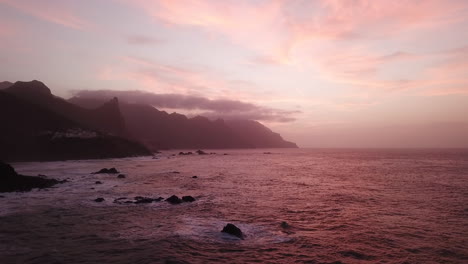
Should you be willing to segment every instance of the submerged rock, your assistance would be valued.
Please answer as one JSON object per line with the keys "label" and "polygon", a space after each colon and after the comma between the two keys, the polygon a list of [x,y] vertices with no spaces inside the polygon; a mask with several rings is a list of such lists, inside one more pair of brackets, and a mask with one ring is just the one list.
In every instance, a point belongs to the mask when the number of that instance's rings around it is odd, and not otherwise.
{"label": "submerged rock", "polygon": [[134,198],[137,200],[134,202],[135,204],[146,203],[151,203],[155,200],[154,199],[146,197],[141,197],[139,196]]}
{"label": "submerged rock", "polygon": [[206,155],[207,153],[201,150],[197,150],[196,153],[200,155]]}
{"label": "submerged rock", "polygon": [[231,235],[235,236],[241,239],[244,239],[244,236],[241,230],[236,226],[230,223],[228,223],[223,229],[221,232],[227,233]]}
{"label": "submerged rock", "polygon": [[191,196],[183,196],[182,199],[182,201],[187,202],[194,202],[195,200],[195,198]]}
{"label": "submerged rock", "polygon": [[105,199],[101,197],[97,198],[93,201],[97,202],[101,202],[105,201]]}
{"label": "submerged rock", "polygon": [[172,195],[172,196],[166,199],[166,201],[172,204],[178,204],[182,203],[182,200],[177,196],[176,195]]}
{"label": "submerged rock", "polygon": [[102,184],[102,182],[100,181],[96,181],[95,184]]}
{"label": "submerged rock", "polygon": [[192,178],[196,179],[197,178],[199,177],[197,176],[192,176]]}
{"label": "submerged rock", "polygon": [[56,184],[66,182],[66,180],[61,181],[54,179],[43,178],[44,176],[41,177],[18,175],[12,166],[6,163],[0,162],[0,192],[29,191],[34,188],[48,188]]}
{"label": "submerged rock", "polygon": [[116,177],[119,178],[126,178],[126,175],[122,174],[120,174]]}
{"label": "submerged rock", "polygon": [[108,168],[106,168],[104,168],[96,172],[91,173],[94,174],[116,174],[120,172],[115,168],[106,169]]}
{"label": "submerged rock", "polygon": [[287,222],[283,221],[283,223],[282,221],[280,225],[282,228],[286,228],[285,229],[290,227],[290,226]]}

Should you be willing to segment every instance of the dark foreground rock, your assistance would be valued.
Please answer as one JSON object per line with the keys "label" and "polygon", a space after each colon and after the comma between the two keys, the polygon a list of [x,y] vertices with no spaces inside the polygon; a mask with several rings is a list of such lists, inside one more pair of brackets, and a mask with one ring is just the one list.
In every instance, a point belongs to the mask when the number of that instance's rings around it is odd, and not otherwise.
{"label": "dark foreground rock", "polygon": [[97,202],[101,202],[105,201],[105,199],[100,197],[101,198],[97,198],[93,201]]}
{"label": "dark foreground rock", "polygon": [[48,188],[53,186],[53,185],[66,182],[66,180],[60,181],[54,179],[50,179],[41,177],[27,176],[17,174],[13,167],[11,165],[4,163],[0,161],[0,192],[20,192],[29,191],[35,188]]}
{"label": "dark foreground rock", "polygon": [[176,195],[172,195],[172,196],[166,199],[166,201],[172,204],[178,204],[182,203],[182,200],[177,196]]}
{"label": "dark foreground rock", "polygon": [[116,174],[120,173],[116,168],[112,168],[108,169],[106,168],[104,168],[96,172],[91,173],[94,174]]}
{"label": "dark foreground rock", "polygon": [[194,202],[195,200],[195,198],[191,196],[183,196],[182,199],[182,201],[187,202]]}
{"label": "dark foreground rock", "polygon": [[244,239],[244,236],[242,232],[239,228],[234,225],[230,223],[228,223],[223,229],[221,232],[227,233],[231,235],[235,236],[241,239]]}
{"label": "dark foreground rock", "polygon": [[199,155],[207,155],[207,153],[202,150],[198,150],[195,152]]}

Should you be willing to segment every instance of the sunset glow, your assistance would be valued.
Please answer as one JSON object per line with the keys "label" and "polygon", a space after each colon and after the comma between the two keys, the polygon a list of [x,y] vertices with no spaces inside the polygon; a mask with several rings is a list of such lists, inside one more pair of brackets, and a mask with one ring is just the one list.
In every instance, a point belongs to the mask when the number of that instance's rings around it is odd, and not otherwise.
{"label": "sunset glow", "polygon": [[56,95],[67,98],[80,93],[119,95],[137,101],[148,100],[158,108],[191,115],[202,114],[210,117],[232,118],[239,117],[256,119],[302,147],[468,147],[468,1],[460,0],[389,1],[379,0],[322,0],[312,1],[294,0],[250,1],[228,0],[224,1],[208,0],[113,0],[97,1],[61,0],[0,0],[0,81],[40,80],[48,85]]}

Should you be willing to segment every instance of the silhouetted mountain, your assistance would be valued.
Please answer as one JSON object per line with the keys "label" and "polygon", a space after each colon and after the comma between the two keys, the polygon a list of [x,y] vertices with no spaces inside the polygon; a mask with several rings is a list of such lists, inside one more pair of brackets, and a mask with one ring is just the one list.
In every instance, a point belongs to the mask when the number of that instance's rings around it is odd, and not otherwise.
{"label": "silhouetted mountain", "polygon": [[260,123],[256,121],[252,120],[226,120],[226,125],[232,129],[240,138],[256,148],[297,148],[297,144],[284,140],[279,134],[272,131]]}
{"label": "silhouetted mountain", "polygon": [[[172,148],[184,149],[191,148],[270,148],[297,147],[297,145],[283,140],[279,134],[273,132],[258,122],[249,120],[230,121],[226,122],[220,119],[212,121],[204,117],[199,116],[192,118],[188,118],[183,115],[175,113],[169,114],[164,111],[160,111],[150,105],[136,104],[130,104],[121,102],[120,107],[129,131],[131,135],[149,147],[154,150]],[[88,108],[93,108],[102,103],[102,99],[92,98],[74,97],[69,100],[69,102]]]}
{"label": "silhouetted mountain", "polygon": [[40,106],[48,109],[78,123],[103,132],[118,136],[126,136],[127,134],[123,117],[121,115],[117,98],[111,100],[94,109],[86,109],[70,103],[63,99],[53,95],[48,87],[40,81],[35,80],[30,82],[23,82],[19,81],[4,90],[3,91]]}
{"label": "silhouetted mountain", "polygon": [[[94,130],[70,120],[63,116],[50,110],[22,99],[14,95],[0,91],[0,123],[2,127],[0,131],[0,159],[10,161],[34,161],[80,159],[122,157],[151,154],[144,146],[119,137],[111,136]],[[43,95],[49,92],[38,85],[37,95]],[[22,92],[26,89],[17,89]]]}
{"label": "silhouetted mountain", "polygon": [[0,82],[0,90],[5,89],[13,85],[13,83],[6,81],[2,81],[4,82]]}

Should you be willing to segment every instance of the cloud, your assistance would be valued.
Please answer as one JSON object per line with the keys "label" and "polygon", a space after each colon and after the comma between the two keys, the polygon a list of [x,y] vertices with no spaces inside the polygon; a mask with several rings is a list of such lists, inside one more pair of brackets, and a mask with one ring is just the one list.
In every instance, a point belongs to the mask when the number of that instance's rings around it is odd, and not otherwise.
{"label": "cloud", "polygon": [[84,30],[88,29],[93,26],[87,21],[86,21],[74,14],[73,9],[69,4],[70,2],[65,1],[47,0],[42,1],[28,0],[0,0],[0,4],[3,4],[12,7],[21,11],[22,12],[30,15],[45,21],[63,26],[77,30]]}
{"label": "cloud", "polygon": [[148,45],[161,44],[163,41],[159,39],[153,38],[148,36],[140,35],[132,35],[126,37],[126,41],[130,44],[139,45]]}
{"label": "cloud", "polygon": [[251,119],[261,121],[284,122],[295,121],[294,115],[300,113],[297,111],[289,111],[265,107],[250,103],[235,100],[223,99],[209,99],[204,97],[178,94],[160,94],[142,91],[128,91],[106,90],[81,90],[75,92],[75,97],[86,98],[91,98],[106,99],[114,97],[118,97],[120,101],[134,103],[151,105],[157,108],[188,110],[195,110],[202,111],[201,115],[212,118],[239,119]]}
{"label": "cloud", "polygon": [[280,0],[264,1],[228,0],[224,1],[204,0],[172,1],[168,0],[128,0],[128,4],[139,8],[148,15],[160,21],[174,25],[199,29],[211,34],[213,32],[226,37],[235,43],[259,52],[259,57],[252,60],[261,64],[265,63],[275,63],[289,65],[293,65],[298,58],[294,51],[306,42],[309,46],[318,40],[350,40],[384,38],[388,38],[398,33],[411,31],[417,28],[431,28],[440,27],[466,20],[465,16],[459,11],[466,9],[468,5],[466,1],[452,1],[440,0],[412,1],[402,0],[386,1],[364,0],[341,0],[291,1]]}

